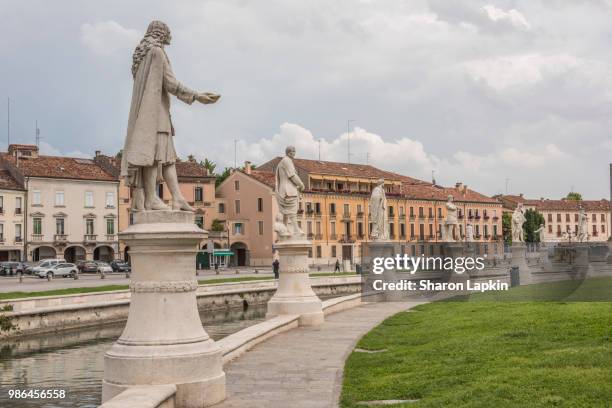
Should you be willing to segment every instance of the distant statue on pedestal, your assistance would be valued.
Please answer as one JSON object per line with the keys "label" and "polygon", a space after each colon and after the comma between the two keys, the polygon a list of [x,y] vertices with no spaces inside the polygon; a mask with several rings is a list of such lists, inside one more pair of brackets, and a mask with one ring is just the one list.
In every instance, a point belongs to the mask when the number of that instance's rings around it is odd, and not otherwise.
{"label": "distant statue on pedestal", "polygon": [[584,242],[588,240],[588,235],[587,226],[588,218],[584,209],[584,207],[580,206],[579,213],[578,231],[577,238],[578,242]]}
{"label": "distant statue on pedestal", "polygon": [[384,187],[384,179],[378,179],[374,188],[373,188],[369,202],[370,221],[372,225],[372,229],[370,235],[371,239],[375,241],[382,241],[389,240],[389,229],[388,225],[387,202]]}
{"label": "distant statue on pedestal", "polygon": [[443,239],[446,242],[455,242],[455,239],[453,235],[453,229],[459,233],[459,224],[457,214],[458,210],[456,206],[453,201],[454,199],[452,195],[448,195],[446,204],[447,214],[443,230],[444,234]]}
{"label": "distant statue on pedestal", "polygon": [[536,233],[537,233],[539,238],[539,242],[543,244],[545,241],[545,228],[544,224],[541,224],[538,229],[533,232]]}
{"label": "distant statue on pedestal", "polygon": [[168,210],[168,206],[157,196],[157,184],[165,181],[172,196],[172,210],[194,211],[187,202],[180,191],[175,164],[177,156],[174,146],[173,138],[175,133],[170,114],[170,94],[174,95],[180,100],[188,104],[198,101],[203,104],[213,104],[221,97],[211,93],[199,93],[188,88],[179,82],[175,77],[164,49],[170,42],[172,37],[168,26],[160,21],[154,21],[149,24],[146,34],[134,51],[132,70],[134,81],[125,145],[122,153],[121,176],[125,178],[127,187],[133,187],[133,210]]}
{"label": "distant statue on pedestal", "polygon": [[467,224],[466,229],[466,241],[469,242],[473,242],[474,240],[473,228],[472,224]]}
{"label": "distant statue on pedestal", "polygon": [[[279,210],[283,217],[282,222],[286,228],[286,232],[279,233],[279,239],[303,239],[305,234],[299,227],[297,223],[297,216],[300,194],[305,188],[304,184],[297,174],[292,160],[295,156],[296,151],[294,146],[289,146],[285,149],[286,154],[277,165],[275,176],[275,190],[277,202]],[[281,228],[276,228],[277,232],[283,229]]]}
{"label": "distant statue on pedestal", "polygon": [[516,208],[512,215],[512,225],[511,223],[512,231],[512,243],[523,243],[524,241],[523,225],[526,221],[524,213],[523,204],[519,203]]}

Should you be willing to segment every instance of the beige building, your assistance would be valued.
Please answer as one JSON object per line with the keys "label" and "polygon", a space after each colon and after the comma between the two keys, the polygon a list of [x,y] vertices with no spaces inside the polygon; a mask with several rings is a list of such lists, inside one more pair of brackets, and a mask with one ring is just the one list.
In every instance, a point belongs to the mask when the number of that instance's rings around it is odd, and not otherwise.
{"label": "beige building", "polygon": [[0,261],[22,261],[24,252],[24,241],[23,237],[24,225],[24,214],[25,192],[24,188],[5,170],[0,170]]}
{"label": "beige building", "polygon": [[92,160],[87,159],[38,155],[38,147],[31,145],[11,145],[7,154],[3,154],[0,158],[3,167],[26,190],[24,222],[25,251],[27,260],[34,261],[47,258],[61,257],[71,262],[83,259],[110,260],[115,259],[119,251],[117,238],[118,218],[117,198],[118,192],[118,182],[112,175],[106,172]]}
{"label": "beige building", "polygon": [[[311,264],[329,265],[338,260],[359,262],[361,257],[361,243],[368,242],[370,227],[368,205],[371,189],[378,178],[384,178],[387,197],[390,238],[412,254],[430,253],[441,238],[441,227],[446,215],[445,203],[448,195],[452,194],[459,209],[460,227],[459,233],[464,236],[468,224],[473,225],[475,241],[485,243],[501,243],[501,215],[502,207],[499,201],[478,193],[459,183],[454,187],[447,188],[366,165],[294,159],[296,170],[306,187],[300,205],[298,219],[301,227],[313,243],[310,253]],[[225,211],[221,215],[228,225],[230,234],[230,249],[234,253],[233,262],[238,265],[270,265],[274,256],[272,246],[275,239],[272,227],[277,211],[274,195],[274,170],[280,158],[276,158],[253,170],[246,164],[245,170],[232,173],[217,189],[217,195],[224,203]]]}
{"label": "beige building", "polygon": [[519,195],[505,195],[500,197],[505,208],[512,212],[518,203],[522,203],[524,208],[537,210],[544,216],[545,224],[545,241],[550,242],[556,242],[567,241],[570,237],[575,237],[578,232],[578,224],[580,208],[584,208],[587,216],[588,241],[601,242],[609,240],[611,227],[610,216],[610,203],[607,199],[597,200],[579,200],[581,201],[563,199],[559,200],[542,199],[527,199],[520,193]]}

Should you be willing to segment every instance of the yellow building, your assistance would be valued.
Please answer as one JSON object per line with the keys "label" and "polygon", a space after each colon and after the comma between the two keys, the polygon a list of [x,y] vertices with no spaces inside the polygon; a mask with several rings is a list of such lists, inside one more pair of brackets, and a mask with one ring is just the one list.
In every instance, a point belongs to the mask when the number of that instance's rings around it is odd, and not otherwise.
{"label": "yellow building", "polygon": [[[315,265],[332,265],[337,259],[359,263],[361,255],[361,243],[369,241],[370,227],[368,205],[372,187],[379,178],[384,178],[388,205],[390,238],[404,247],[405,251],[414,254],[433,252],[432,246],[441,239],[441,226],[446,216],[445,203],[448,195],[453,195],[459,210],[460,232],[463,236],[468,224],[473,226],[475,242],[501,242],[501,202],[478,193],[459,183],[455,187],[447,188],[366,165],[298,159],[294,159],[295,168],[306,187],[300,203],[298,220],[302,229],[313,243],[310,253],[311,263]],[[274,256],[272,246],[275,238],[272,227],[277,211],[273,190],[274,186],[274,170],[281,158],[275,158],[254,170],[245,165],[245,171],[235,171],[217,188],[217,196],[228,204],[225,213],[220,214],[228,225],[230,232],[230,248],[235,254],[233,261],[238,265],[270,265]]]}

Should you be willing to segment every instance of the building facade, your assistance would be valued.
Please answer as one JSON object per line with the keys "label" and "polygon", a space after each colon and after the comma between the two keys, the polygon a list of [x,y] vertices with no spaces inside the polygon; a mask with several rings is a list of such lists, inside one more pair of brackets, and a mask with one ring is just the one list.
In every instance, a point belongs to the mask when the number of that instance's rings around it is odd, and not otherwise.
{"label": "building facade", "polygon": [[118,181],[90,159],[38,155],[38,147],[31,145],[10,145],[8,153],[1,155],[0,160],[3,167],[25,190],[23,236],[25,240],[24,254],[23,258],[32,261],[49,258],[64,258],[70,262],[86,259],[110,261],[118,256],[119,250],[117,237],[118,219]]}
{"label": "building facade", "polygon": [[6,170],[0,170],[0,261],[22,261],[24,253],[24,226],[25,220],[24,216],[25,190]]}
{"label": "building facade", "polygon": [[[205,249],[209,246],[216,245],[220,247],[227,242],[227,232],[225,228],[221,231],[213,231],[213,220],[218,219],[218,207],[215,192],[215,176],[208,173],[207,169],[191,158],[186,161],[177,161],[176,167],[179,184],[181,192],[190,205],[195,208],[195,223],[209,232],[209,240],[201,243],[201,248]],[[133,223],[132,208],[132,192],[120,176],[120,156],[107,156],[97,150],[93,161],[116,179],[119,184],[118,191],[118,232],[123,231]],[[171,205],[171,196],[165,183],[158,184],[158,194],[165,203]],[[119,251],[122,259],[129,260],[129,249],[121,239],[119,245]]]}
{"label": "building facade", "polygon": [[[295,168],[306,187],[299,206],[298,222],[313,244],[309,254],[311,265],[330,265],[339,260],[355,263],[361,260],[361,244],[369,241],[370,225],[368,207],[371,190],[377,179],[384,178],[387,198],[390,239],[402,246],[404,251],[413,254],[430,253],[435,243],[441,241],[441,231],[446,215],[445,203],[448,195],[452,194],[459,209],[460,229],[457,233],[464,236],[468,224],[472,224],[475,242],[501,243],[501,215],[502,207],[499,201],[478,193],[459,183],[454,188],[447,188],[365,165],[294,159]],[[274,197],[274,170],[280,158],[276,158],[252,171],[247,164],[244,171],[235,171],[217,188],[217,195],[225,201],[224,219],[230,231],[230,248],[235,255],[233,260],[236,265],[269,265],[274,257],[272,245],[276,238],[272,226],[277,213],[276,201]]]}
{"label": "building facade", "polygon": [[504,207],[509,211],[513,211],[518,203],[522,203],[525,209],[534,209],[543,215],[545,222],[545,242],[560,242],[574,239],[578,233],[579,215],[581,207],[585,210],[587,221],[588,241],[601,242],[609,240],[611,227],[610,214],[610,201],[605,199],[599,200],[572,200],[564,199],[558,200],[542,199],[528,199],[521,195],[505,195],[501,197]]}

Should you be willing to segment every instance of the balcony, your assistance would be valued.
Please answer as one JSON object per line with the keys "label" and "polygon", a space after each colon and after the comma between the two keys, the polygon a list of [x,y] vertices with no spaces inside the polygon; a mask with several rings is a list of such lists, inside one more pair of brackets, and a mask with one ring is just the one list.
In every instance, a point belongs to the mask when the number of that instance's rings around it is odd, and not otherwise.
{"label": "balcony", "polygon": [[410,238],[411,242],[412,241],[416,239],[416,236],[415,235],[411,235]]}
{"label": "balcony", "polygon": [[67,240],[67,234],[55,234],[54,237],[54,243],[58,244],[65,243]]}
{"label": "balcony", "polygon": [[390,219],[395,217],[395,214],[392,212],[391,211],[388,215],[388,216]]}
{"label": "balcony", "polygon": [[480,239],[481,237],[481,235],[479,234],[475,234],[474,237],[476,239]]}
{"label": "balcony", "polygon": [[301,214],[300,215],[304,213],[304,210],[300,208],[299,210],[298,208],[297,214]]}
{"label": "balcony", "polygon": [[20,236],[16,237],[15,238],[15,243],[21,243],[23,242],[23,238]]}
{"label": "balcony", "polygon": [[329,217],[332,218],[336,218],[336,214],[337,216],[336,212],[330,212]]}
{"label": "balcony", "polygon": [[494,216],[492,217],[493,221],[498,221],[499,219],[499,217],[498,216]]}
{"label": "balcony", "polygon": [[469,214],[468,217],[469,220],[473,220],[474,219],[474,215],[473,214]]}
{"label": "balcony", "polygon": [[464,215],[463,214],[459,214],[458,217],[458,219],[464,219]]}
{"label": "balcony", "polygon": [[105,238],[107,242],[112,242],[116,240],[116,235],[114,234],[107,234],[106,233]]}
{"label": "balcony", "polygon": [[312,217],[314,214],[314,210],[310,209],[307,209],[306,212],[306,216],[308,217]]}
{"label": "balcony", "polygon": [[489,220],[490,217],[488,215],[484,215],[483,218],[485,220]]}
{"label": "balcony", "polygon": [[419,219],[424,220],[426,218],[424,214],[419,214]]}
{"label": "balcony", "polygon": [[5,240],[3,235],[0,235],[0,243],[4,243]]}
{"label": "balcony", "polygon": [[319,211],[315,211],[314,214],[314,216],[320,218],[322,215],[323,214]]}
{"label": "balcony", "polygon": [[406,239],[406,235],[402,234],[399,236],[400,241],[401,240],[405,240]]}
{"label": "balcony", "polygon": [[350,212],[345,212],[344,214],[343,212],[342,218],[345,219],[350,219],[351,217],[351,216]]}
{"label": "balcony", "polygon": [[337,234],[331,234],[330,236],[330,240],[336,240],[337,238]]}
{"label": "balcony", "polygon": [[85,234],[84,237],[84,243],[95,243],[97,239],[97,235],[91,234]]}
{"label": "balcony", "polygon": [[409,220],[411,221],[414,221],[415,220],[415,216],[416,215],[412,214],[409,216]]}
{"label": "balcony", "polygon": [[491,236],[489,234],[485,234],[484,237],[484,238],[488,240]]}
{"label": "balcony", "polygon": [[315,234],[315,239],[318,240],[322,240],[323,238],[322,234]]}
{"label": "balcony", "polygon": [[359,211],[358,213],[357,211],[357,218],[362,218],[364,217],[364,213],[363,211]]}
{"label": "balcony", "polygon": [[354,243],[355,241],[353,236],[351,235],[349,235],[343,234],[340,240],[339,241],[343,243]]}
{"label": "balcony", "polygon": [[34,242],[39,242],[43,241],[44,235],[42,234],[32,234],[31,236],[31,240]]}
{"label": "balcony", "polygon": [[403,214],[399,214],[399,218],[400,220],[404,220],[406,219],[406,215],[405,213]]}
{"label": "balcony", "polygon": [[363,240],[365,239],[365,235],[363,234],[358,234],[357,237],[359,240]]}
{"label": "balcony", "polygon": [[314,234],[312,233],[308,233],[307,235],[307,239],[311,240],[314,239]]}
{"label": "balcony", "polygon": [[15,208],[15,215],[22,215],[22,209],[20,208]]}

